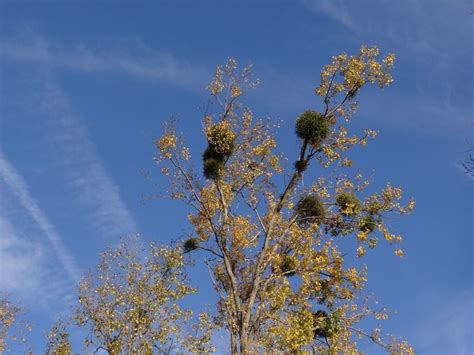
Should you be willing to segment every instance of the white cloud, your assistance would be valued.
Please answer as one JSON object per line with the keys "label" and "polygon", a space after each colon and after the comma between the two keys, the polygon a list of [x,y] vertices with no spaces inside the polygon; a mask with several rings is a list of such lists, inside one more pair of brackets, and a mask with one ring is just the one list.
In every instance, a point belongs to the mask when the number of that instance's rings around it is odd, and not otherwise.
{"label": "white cloud", "polygon": [[79,270],[73,257],[69,252],[63,243],[62,239],[56,231],[54,226],[50,223],[45,213],[42,211],[37,203],[30,194],[29,189],[23,177],[19,174],[11,163],[6,158],[2,151],[0,151],[0,177],[10,189],[21,205],[28,213],[32,220],[37,224],[40,229],[48,239],[61,263],[65,269],[70,278],[77,280],[79,276]]}
{"label": "white cloud", "polygon": [[[355,47],[363,43],[370,45],[375,44],[381,46],[382,54],[387,51],[394,52],[397,58],[394,72],[395,84],[390,90],[390,94],[372,101],[370,105],[362,105],[362,111],[367,107],[375,113],[371,116],[378,120],[382,117],[386,117],[385,124],[407,127],[408,125],[438,134],[453,136],[453,131],[458,135],[464,133],[472,120],[472,93],[471,76],[473,43],[472,38],[472,22],[471,7],[468,1],[439,0],[435,2],[428,0],[362,0],[358,1],[336,0],[302,0],[306,7],[313,11],[333,18],[353,31],[355,36],[346,37]],[[406,106],[405,113],[398,110],[393,111],[395,117],[389,117],[393,113],[387,111],[387,100],[393,101],[394,97]],[[331,25],[330,31],[339,34],[341,29]]]}
{"label": "white cloud", "polygon": [[0,258],[1,262],[0,281],[0,289],[9,292],[30,292],[36,289],[40,286],[43,252],[42,246],[34,242],[21,239],[11,224],[5,217],[0,215]]}
{"label": "white cloud", "polygon": [[39,97],[39,109],[47,114],[49,134],[53,140],[57,149],[55,157],[59,166],[63,168],[78,200],[90,211],[89,215],[95,228],[105,236],[112,237],[134,234],[139,231],[131,213],[121,198],[119,189],[111,178],[97,155],[95,146],[90,136],[88,129],[83,123],[79,115],[75,113],[66,94],[56,83],[52,75],[46,74],[42,79],[37,90]]}
{"label": "white cloud", "polygon": [[124,46],[120,48],[107,50],[102,49],[92,50],[84,46],[64,47],[37,36],[33,35],[27,40],[0,39],[0,56],[17,63],[22,61],[35,64],[39,74],[29,78],[32,94],[23,101],[35,112],[44,114],[47,118],[45,122],[48,136],[55,143],[54,162],[61,168],[60,172],[67,176],[69,185],[73,187],[75,197],[86,207],[94,227],[104,236],[114,237],[138,233],[138,228],[130,212],[121,198],[119,189],[112,180],[99,158],[87,127],[78,113],[74,110],[68,96],[58,84],[52,70],[61,67],[86,72],[115,72],[149,80],[163,81],[185,86],[192,86],[196,77],[201,72],[186,65],[180,65],[172,56],[155,51],[142,44],[134,42],[134,48]]}
{"label": "white cloud", "polygon": [[455,61],[462,60],[472,62],[470,53],[472,52],[472,23],[471,6],[468,1],[439,0],[435,2],[428,0],[400,0],[396,1],[388,0],[362,0],[358,1],[336,0],[302,0],[304,5],[309,9],[317,13],[322,13],[355,32],[357,40],[370,44],[373,40],[377,43],[383,42],[399,52],[408,50],[413,54],[411,61],[422,60],[430,68],[442,67],[447,68]]}
{"label": "white cloud", "polygon": [[209,71],[205,69],[179,60],[169,53],[158,51],[138,41],[131,42],[108,48],[91,48],[84,45],[69,46],[59,45],[37,35],[27,40],[13,39],[6,38],[0,39],[0,55],[11,60],[31,62],[56,67],[85,72],[124,74],[135,78],[166,83],[190,89],[201,89],[210,76]]}
{"label": "white cloud", "polygon": [[[9,217],[12,207],[13,201],[6,202],[6,194],[1,190],[0,219],[0,291],[11,295],[21,304],[25,303],[30,310],[46,309],[49,314],[57,312],[63,312],[73,303],[75,282],[69,278],[64,266],[57,262],[56,256],[47,243],[41,240],[42,235],[41,231],[35,232],[39,229],[32,226],[36,223],[22,213],[21,228],[15,228]],[[24,211],[28,216],[28,211]]]}
{"label": "white cloud", "polygon": [[353,19],[350,15],[348,10],[343,1],[337,0],[304,0],[305,5],[313,11],[322,13],[336,21],[340,23],[352,31],[356,31],[357,27]]}

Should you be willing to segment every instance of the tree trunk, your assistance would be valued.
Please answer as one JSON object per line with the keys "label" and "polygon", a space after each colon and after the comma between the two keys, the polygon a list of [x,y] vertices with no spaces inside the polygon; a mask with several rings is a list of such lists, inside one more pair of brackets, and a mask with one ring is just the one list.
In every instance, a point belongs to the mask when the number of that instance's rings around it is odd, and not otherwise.
{"label": "tree trunk", "polygon": [[234,355],[238,354],[237,342],[235,330],[231,330],[231,354]]}
{"label": "tree trunk", "polygon": [[246,355],[250,354],[250,336],[248,328],[248,324],[244,321],[239,331],[240,349],[240,354],[242,355]]}

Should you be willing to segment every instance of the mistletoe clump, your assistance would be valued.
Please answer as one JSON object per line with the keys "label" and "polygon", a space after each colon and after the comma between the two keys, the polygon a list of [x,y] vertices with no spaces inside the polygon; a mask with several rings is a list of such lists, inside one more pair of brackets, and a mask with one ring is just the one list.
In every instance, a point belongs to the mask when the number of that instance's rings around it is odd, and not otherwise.
{"label": "mistletoe clump", "polygon": [[360,212],[361,206],[361,201],[352,193],[346,192],[342,192],[337,195],[336,200],[336,204],[339,208],[342,214],[349,216],[350,215],[355,215]]}
{"label": "mistletoe clump", "polygon": [[206,131],[208,146],[203,154],[203,173],[206,178],[211,179],[215,179],[219,178],[222,171],[223,171],[226,160],[228,159],[235,149],[235,134],[231,129],[229,123],[226,121],[222,121],[210,126]]}
{"label": "mistletoe clump", "polygon": [[309,110],[302,113],[299,117],[296,122],[296,126],[295,130],[298,137],[307,142],[311,145],[315,146],[319,145],[322,141],[328,137],[329,133],[329,125],[327,120],[321,113]]}
{"label": "mistletoe clump", "polygon": [[296,261],[294,257],[289,255],[285,255],[282,260],[280,264],[280,272],[286,276],[292,276],[297,272],[295,271],[296,265]]}
{"label": "mistletoe clump", "polygon": [[183,245],[183,248],[186,253],[195,250],[199,247],[199,242],[197,238],[190,238],[186,240]]}
{"label": "mistletoe clump", "polygon": [[224,162],[220,160],[213,158],[203,159],[203,173],[206,178],[211,179],[215,179],[219,178],[224,168]]}
{"label": "mistletoe clump", "polygon": [[301,173],[307,169],[308,165],[308,160],[304,159],[299,159],[301,160],[297,160],[294,165],[297,172]]}
{"label": "mistletoe clump", "polygon": [[312,195],[308,195],[301,198],[298,202],[296,206],[296,212],[299,218],[298,220],[300,224],[305,224],[312,223],[323,220],[325,216],[325,208],[323,202],[316,196]]}
{"label": "mistletoe clump", "polygon": [[285,253],[274,260],[272,264],[272,271],[274,274],[283,275],[288,277],[292,276],[296,274],[297,260],[295,256]]}
{"label": "mistletoe clump", "polygon": [[206,131],[209,147],[217,153],[227,157],[231,155],[235,148],[235,142],[236,134],[232,130],[229,122],[225,120],[221,121],[221,122],[211,125]]}
{"label": "mistletoe clump", "polygon": [[359,222],[359,230],[362,232],[366,233],[370,233],[374,232],[375,229],[377,224],[376,220],[370,215],[367,216],[362,218]]}
{"label": "mistletoe clump", "polygon": [[338,320],[333,318],[328,315],[326,311],[322,310],[319,310],[313,313],[313,327],[314,337],[326,338],[330,338],[332,335],[337,333],[338,329]]}

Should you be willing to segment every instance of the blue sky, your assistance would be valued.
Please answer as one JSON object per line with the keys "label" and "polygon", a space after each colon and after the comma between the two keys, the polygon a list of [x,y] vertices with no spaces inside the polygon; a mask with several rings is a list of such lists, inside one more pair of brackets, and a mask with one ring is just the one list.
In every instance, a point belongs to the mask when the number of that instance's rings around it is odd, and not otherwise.
{"label": "blue sky", "polygon": [[[204,89],[215,66],[231,55],[244,64],[251,62],[263,85],[248,99],[256,112],[283,121],[278,137],[287,153],[298,144],[293,133],[294,118],[302,111],[322,107],[312,90],[318,85],[319,71],[335,53],[356,51],[361,44],[375,44],[397,56],[393,85],[382,92],[371,88],[360,95],[360,109],[351,124],[353,130],[368,127],[380,130],[379,138],[362,151],[354,152],[355,164],[366,174],[374,174],[374,190],[390,181],[418,201],[413,215],[390,221],[393,228],[404,235],[405,257],[400,261],[386,245],[365,258],[369,268],[368,290],[375,293],[379,301],[397,312],[385,326],[386,331],[407,338],[420,354],[460,354],[473,352],[473,230],[472,181],[464,175],[460,167],[473,132],[473,6],[470,1],[456,0],[387,0],[230,1],[2,1],[0,3],[0,290],[9,292],[27,308],[34,331],[30,338],[36,351],[44,351],[44,335],[52,322],[67,311],[74,298],[74,281],[97,262],[97,254],[120,237],[138,232],[146,239],[166,243],[180,238],[189,229],[185,217],[186,209],[176,203],[161,199],[143,204],[143,195],[160,193],[165,187],[152,160],[154,152],[153,141],[160,133],[164,121],[175,114],[188,138],[197,163],[205,143],[201,135],[200,117],[207,98]],[[205,284],[208,275],[201,269],[192,271],[194,284]],[[191,302],[197,309],[208,297],[197,298]],[[151,172],[153,183],[143,178],[142,171]],[[212,292],[203,285],[203,293]]]}

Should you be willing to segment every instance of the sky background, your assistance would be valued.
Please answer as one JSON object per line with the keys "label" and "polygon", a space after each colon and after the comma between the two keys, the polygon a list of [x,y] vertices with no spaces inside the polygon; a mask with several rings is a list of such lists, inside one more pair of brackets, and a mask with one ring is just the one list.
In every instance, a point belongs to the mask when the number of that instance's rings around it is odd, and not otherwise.
{"label": "sky background", "polygon": [[[351,124],[351,131],[367,127],[381,130],[378,139],[353,155],[357,168],[374,178],[374,192],[388,182],[404,188],[406,197],[414,197],[417,202],[413,215],[389,221],[394,231],[403,234],[405,257],[400,260],[384,243],[364,259],[369,268],[368,291],[376,294],[379,301],[397,313],[383,326],[386,331],[409,340],[419,354],[465,354],[473,352],[473,181],[462,172],[461,163],[473,138],[473,2],[460,0],[387,0],[229,1],[0,1],[0,290],[8,292],[28,310],[27,317],[34,328],[30,340],[36,352],[45,352],[45,335],[52,322],[65,313],[75,298],[75,281],[97,263],[97,254],[123,236],[139,233],[147,240],[165,243],[181,238],[189,229],[184,206],[160,198],[144,204],[143,195],[160,193],[165,187],[153,162],[154,143],[167,119],[176,115],[197,163],[205,145],[200,122],[207,95],[204,89],[216,64],[224,63],[230,55],[243,64],[252,63],[263,85],[248,98],[255,114],[283,121],[278,137],[283,152],[291,152],[298,144],[293,132],[295,118],[306,109],[320,109],[322,103],[312,91],[319,83],[319,71],[332,55],[357,52],[361,44],[377,44],[383,53],[393,52],[397,55],[393,85],[383,91],[371,88],[360,93],[360,107]],[[194,285],[205,285],[209,276],[200,268],[190,271]],[[211,298],[209,287],[201,286],[202,295],[189,302],[197,309]],[[143,178],[143,170],[152,174],[153,183]]]}

